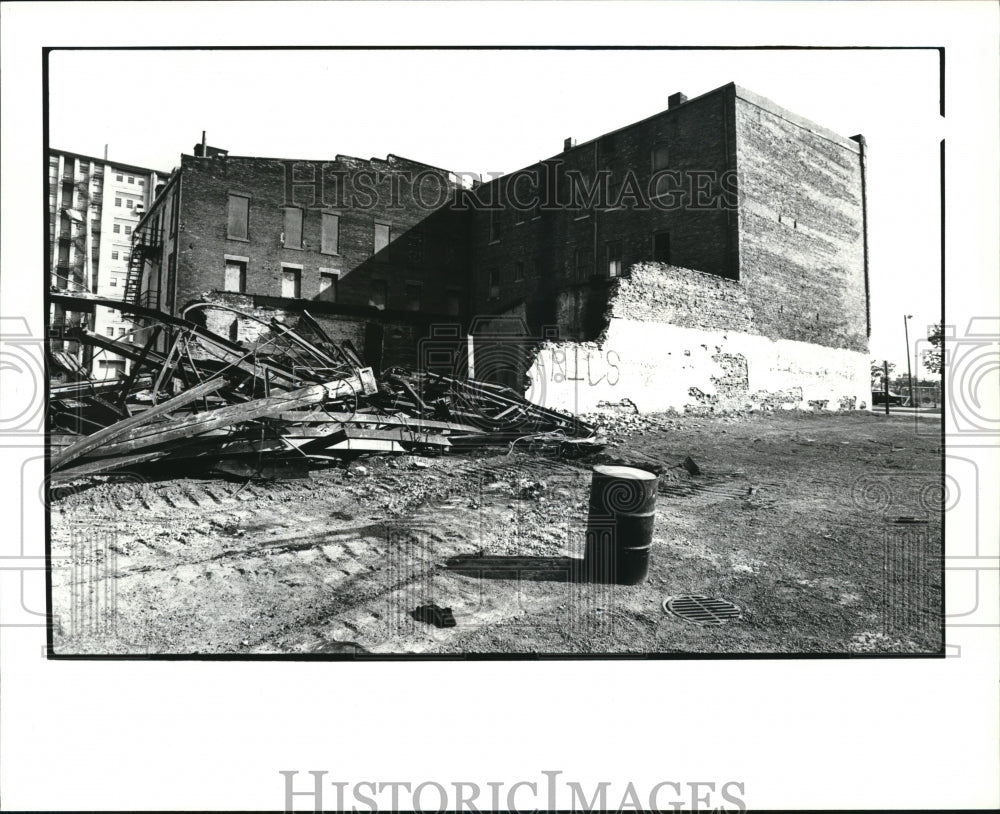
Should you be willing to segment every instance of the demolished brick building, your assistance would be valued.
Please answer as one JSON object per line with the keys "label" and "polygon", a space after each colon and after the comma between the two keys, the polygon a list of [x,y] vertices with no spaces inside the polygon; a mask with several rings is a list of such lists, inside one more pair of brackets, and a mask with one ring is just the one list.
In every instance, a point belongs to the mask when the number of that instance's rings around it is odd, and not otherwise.
{"label": "demolished brick building", "polygon": [[467,189],[452,172],[394,156],[366,161],[343,156],[316,162],[230,156],[203,145],[180,163],[137,229],[129,297],[145,306],[204,319],[212,330],[242,342],[253,342],[260,323],[237,315],[276,316],[291,323],[306,308],[337,341],[348,339],[373,367],[436,365],[510,383],[531,382],[531,399],[578,412],[627,398],[641,410],[820,406],[834,410],[864,406],[868,389],[868,273],[864,138],[843,138],[731,83],[691,100],[675,93],[665,111],[582,144],[567,140],[558,156]]}

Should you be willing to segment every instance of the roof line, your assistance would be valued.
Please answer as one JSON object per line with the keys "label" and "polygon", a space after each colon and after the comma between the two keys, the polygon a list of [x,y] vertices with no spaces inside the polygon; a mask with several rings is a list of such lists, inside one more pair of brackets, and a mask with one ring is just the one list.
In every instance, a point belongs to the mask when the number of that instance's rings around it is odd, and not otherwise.
{"label": "roof line", "polygon": [[51,154],[66,155],[84,159],[102,164],[108,164],[121,169],[137,171],[145,173],[154,173],[164,176],[168,176],[171,171],[162,171],[158,169],[129,164],[99,157],[67,150],[62,150],[49,146],[48,151]]}

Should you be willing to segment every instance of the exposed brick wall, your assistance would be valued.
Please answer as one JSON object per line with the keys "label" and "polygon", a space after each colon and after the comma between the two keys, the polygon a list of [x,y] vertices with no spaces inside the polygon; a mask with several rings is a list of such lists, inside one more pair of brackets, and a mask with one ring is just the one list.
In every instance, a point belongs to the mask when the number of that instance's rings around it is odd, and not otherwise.
{"label": "exposed brick wall", "polygon": [[643,263],[632,267],[626,276],[619,281],[611,303],[611,313],[614,318],[662,322],[680,326],[719,331],[731,330],[752,333],[761,333],[757,326],[746,285],[711,274],[654,263]]}
{"label": "exposed brick wall", "polygon": [[804,121],[739,88],[735,104],[739,185],[740,276],[754,312],[757,332],[766,335],[867,352],[867,297],[865,280],[861,158],[859,144]]}
{"label": "exposed brick wall", "polygon": [[659,410],[736,411],[783,408],[848,410],[866,407],[869,381],[868,354],[847,348],[834,348],[775,335],[768,324],[760,325],[745,284],[706,273],[653,263],[641,263],[611,288],[606,327],[596,341],[556,341],[541,344],[529,369],[535,401],[551,406],[585,413],[601,406],[630,398],[642,412]]}

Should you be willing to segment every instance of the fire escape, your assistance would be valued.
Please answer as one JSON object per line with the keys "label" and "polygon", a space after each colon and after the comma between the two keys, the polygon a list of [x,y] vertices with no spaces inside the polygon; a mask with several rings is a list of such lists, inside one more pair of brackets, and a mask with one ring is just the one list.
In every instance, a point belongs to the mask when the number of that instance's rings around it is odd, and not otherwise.
{"label": "fire escape", "polygon": [[133,232],[131,248],[129,256],[123,299],[126,303],[140,305],[139,301],[142,277],[144,266],[147,260],[155,263],[159,261],[159,254],[162,247],[160,232],[156,218],[152,223],[143,224]]}

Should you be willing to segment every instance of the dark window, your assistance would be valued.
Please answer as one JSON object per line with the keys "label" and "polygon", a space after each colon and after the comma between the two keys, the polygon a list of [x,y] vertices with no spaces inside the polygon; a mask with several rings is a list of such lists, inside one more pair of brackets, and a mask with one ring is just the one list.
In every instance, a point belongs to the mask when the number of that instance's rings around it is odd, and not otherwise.
{"label": "dark window", "polygon": [[111,287],[117,287],[117,278],[113,277],[111,277],[109,283]]}
{"label": "dark window", "polygon": [[114,202],[116,207],[121,207],[122,205],[122,200],[120,197],[116,197]]}
{"label": "dark window", "polygon": [[660,231],[653,234],[653,261],[668,264],[671,262],[670,257],[670,236],[668,231]]}
{"label": "dark window", "polygon": [[128,209],[132,209],[134,203],[132,199],[127,199],[126,202],[126,206]]}
{"label": "dark window", "polygon": [[246,277],[247,265],[245,261],[240,261],[227,259],[225,267],[224,290],[230,292],[244,293],[246,290]]}
{"label": "dark window", "polygon": [[575,268],[577,279],[585,279],[591,275],[591,265],[592,253],[590,249],[576,249],[575,258]]}
{"label": "dark window", "polygon": [[119,252],[117,251],[112,251],[111,255],[111,259],[115,260],[119,259]]}
{"label": "dark window", "polygon": [[328,213],[322,213],[322,220],[321,243],[321,253],[328,254],[339,254],[339,215]]}
{"label": "dark window", "polygon": [[499,269],[491,269],[489,273],[489,299],[497,299],[500,295],[500,276]]}
{"label": "dark window", "polygon": [[339,278],[339,272],[334,270],[320,270],[319,283],[319,299],[325,301],[332,302],[336,302],[337,298],[337,286]]}
{"label": "dark window", "polygon": [[228,198],[227,229],[227,235],[228,239],[248,240],[249,197],[241,195],[230,194]]}
{"label": "dark window", "polygon": [[302,248],[302,209],[295,207],[285,207],[284,212],[284,241],[283,245],[287,248],[291,248],[298,249]]}
{"label": "dark window", "polygon": [[497,220],[495,211],[492,209],[489,210],[489,241],[492,242],[498,239],[497,234],[496,222]]}
{"label": "dark window", "polygon": [[114,335],[114,327],[110,327],[106,329],[106,332],[109,337],[113,337]]}
{"label": "dark window", "polygon": [[524,262],[520,261],[515,263],[514,278],[515,281],[519,282],[524,280]]}
{"label": "dark window", "polygon": [[132,185],[135,181],[134,176],[130,176],[132,175],[128,176],[127,182]]}
{"label": "dark window", "polygon": [[123,181],[123,175],[119,174],[116,174],[116,181],[120,182]]}
{"label": "dark window", "polygon": [[424,236],[420,234],[411,234],[408,237],[408,243],[407,250],[409,263],[415,265],[421,264],[424,259]]}
{"label": "dark window", "polygon": [[128,225],[127,224],[124,228],[124,233],[129,236],[132,232],[132,227]]}
{"label": "dark window", "polygon": [[301,270],[297,268],[292,268],[284,266],[282,268],[281,296],[287,298],[301,298]]}
{"label": "dark window", "polygon": [[668,148],[665,143],[659,143],[654,146],[652,153],[652,167],[653,171],[667,169],[669,164],[669,157]]}
{"label": "dark window", "polygon": [[113,226],[113,232],[116,233],[120,233],[121,229],[120,226],[122,225],[115,223]]}
{"label": "dark window", "polygon": [[387,303],[387,285],[386,281],[377,279],[372,280],[370,298],[368,304],[380,310],[385,310]]}
{"label": "dark window", "polygon": [[406,303],[407,310],[414,311],[420,311],[421,307],[422,286],[420,284],[408,283],[406,286]]}
{"label": "dark window", "polygon": [[607,273],[609,278],[619,277],[621,274],[621,244],[617,241],[607,243]]}
{"label": "dark window", "polygon": [[446,293],[446,314],[456,316],[460,313],[460,293],[455,290],[448,290]]}

